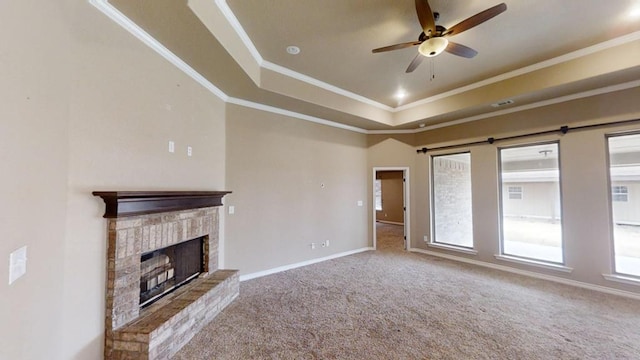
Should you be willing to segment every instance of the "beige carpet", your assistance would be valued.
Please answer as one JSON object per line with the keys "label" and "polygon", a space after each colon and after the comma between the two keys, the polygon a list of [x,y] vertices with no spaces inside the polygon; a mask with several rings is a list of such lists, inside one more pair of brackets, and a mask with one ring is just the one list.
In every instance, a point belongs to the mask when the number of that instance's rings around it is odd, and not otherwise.
{"label": "beige carpet", "polygon": [[176,359],[640,359],[640,301],[632,300],[417,254],[402,251],[402,226],[379,225],[378,249],[248,281],[242,283],[239,297],[176,355]]}

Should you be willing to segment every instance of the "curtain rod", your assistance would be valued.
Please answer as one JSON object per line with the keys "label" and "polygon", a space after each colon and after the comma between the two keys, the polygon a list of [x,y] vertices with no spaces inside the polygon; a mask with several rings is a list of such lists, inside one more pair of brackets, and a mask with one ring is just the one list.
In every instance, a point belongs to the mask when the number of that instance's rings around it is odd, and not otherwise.
{"label": "curtain rod", "polygon": [[640,122],[640,119],[633,119],[631,120],[626,120],[606,123],[602,123],[587,125],[572,127],[566,126],[566,125],[556,129],[524,134],[498,138],[490,137],[485,140],[463,143],[452,145],[429,148],[425,147],[415,150],[419,153],[425,154],[429,151],[442,150],[457,148],[467,146],[486,144],[492,144],[498,141],[510,140],[534,136],[553,134],[558,132],[565,134],[569,132],[569,130],[574,131],[611,126],[628,124]]}

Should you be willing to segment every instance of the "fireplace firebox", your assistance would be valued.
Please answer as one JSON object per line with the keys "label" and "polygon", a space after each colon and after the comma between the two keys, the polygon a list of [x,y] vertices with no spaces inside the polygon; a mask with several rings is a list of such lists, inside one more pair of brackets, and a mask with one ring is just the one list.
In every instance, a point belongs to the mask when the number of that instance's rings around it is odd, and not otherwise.
{"label": "fireplace firebox", "polygon": [[182,286],[186,284],[204,271],[203,250],[203,242],[206,237],[201,237],[181,243],[142,254],[140,265],[140,307],[143,308],[149,305]]}

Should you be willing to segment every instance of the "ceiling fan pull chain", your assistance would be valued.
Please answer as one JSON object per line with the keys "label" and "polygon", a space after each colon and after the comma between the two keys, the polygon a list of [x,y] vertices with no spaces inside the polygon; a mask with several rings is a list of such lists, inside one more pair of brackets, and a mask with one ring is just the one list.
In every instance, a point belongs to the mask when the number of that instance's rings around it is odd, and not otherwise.
{"label": "ceiling fan pull chain", "polygon": [[435,62],[433,58],[431,58],[430,61],[430,81],[433,81],[435,78]]}

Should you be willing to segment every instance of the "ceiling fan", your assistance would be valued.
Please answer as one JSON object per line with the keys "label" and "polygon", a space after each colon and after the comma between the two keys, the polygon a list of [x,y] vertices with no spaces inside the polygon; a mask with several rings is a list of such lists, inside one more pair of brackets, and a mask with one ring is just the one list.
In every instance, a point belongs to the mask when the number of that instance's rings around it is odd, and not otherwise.
{"label": "ceiling fan", "polygon": [[506,11],[507,7],[505,3],[499,4],[470,17],[455,25],[447,29],[440,25],[436,25],[434,21],[438,18],[438,13],[433,13],[427,0],[415,0],[416,10],[419,21],[423,30],[419,36],[418,41],[407,42],[374,49],[371,51],[374,53],[384,52],[394,50],[402,49],[419,45],[418,53],[406,70],[406,74],[414,71],[421,63],[425,57],[433,57],[439,55],[442,51],[446,51],[452,54],[468,58],[473,58],[478,52],[469,47],[450,41],[446,38],[456,35],[476,26]]}

